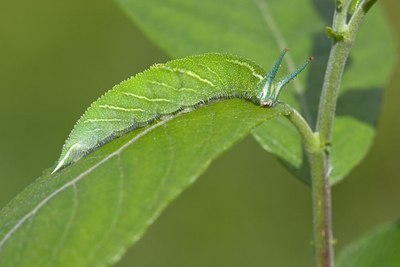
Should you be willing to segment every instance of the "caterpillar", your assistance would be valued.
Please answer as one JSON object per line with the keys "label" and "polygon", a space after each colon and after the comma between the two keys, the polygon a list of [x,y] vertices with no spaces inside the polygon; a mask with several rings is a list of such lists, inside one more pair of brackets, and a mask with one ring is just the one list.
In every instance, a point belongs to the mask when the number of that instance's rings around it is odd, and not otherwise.
{"label": "caterpillar", "polygon": [[276,83],[275,78],[284,56],[288,49],[284,49],[275,63],[271,71],[266,75],[261,67],[250,61],[238,56],[214,53],[192,56],[183,59],[173,60],[163,64],[156,64],[149,69],[116,85],[102,96],[89,107],[75,125],[64,145],[59,159],[53,173],[73,163],[111,140],[137,128],[144,127],[158,119],[175,114],[188,109],[195,109],[201,105],[215,101],[232,98],[242,98],[265,107],[273,107],[278,102],[278,98],[283,87],[305,69],[312,59],[311,57],[295,71]]}

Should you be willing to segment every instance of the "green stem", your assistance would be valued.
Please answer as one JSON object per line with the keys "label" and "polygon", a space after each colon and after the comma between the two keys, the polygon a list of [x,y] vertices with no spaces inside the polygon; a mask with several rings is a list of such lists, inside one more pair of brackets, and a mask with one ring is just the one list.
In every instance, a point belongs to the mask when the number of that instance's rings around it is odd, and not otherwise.
{"label": "green stem", "polygon": [[296,110],[292,109],[286,116],[298,130],[304,142],[304,146],[310,165],[312,184],[313,221],[313,236],[314,258],[315,266],[322,267],[332,267],[333,265],[332,231],[331,214],[331,201],[329,181],[329,166],[326,166],[324,145],[321,145],[319,134],[312,131],[308,124],[300,114]]}
{"label": "green stem", "polygon": [[334,262],[333,237],[332,231],[331,208],[331,196],[329,180],[330,174],[330,168],[326,159],[326,154],[322,149],[319,152],[309,155],[310,168],[311,172],[312,184],[313,222],[313,236],[314,258],[314,266],[323,267],[334,267]]}
{"label": "green stem", "polygon": [[319,135],[313,132],[309,125],[302,115],[298,113],[299,112],[287,104],[284,105],[289,109],[289,112],[285,115],[287,119],[289,119],[294,126],[296,127],[302,138],[307,155],[309,154],[313,154],[319,151],[320,149]]}
{"label": "green stem", "polygon": [[332,232],[331,209],[330,175],[331,169],[330,151],[329,147],[332,142],[332,133],[337,100],[340,86],[346,62],[360,26],[365,16],[371,5],[371,0],[363,0],[356,9],[349,22],[347,22],[347,16],[350,7],[351,1],[348,0],[339,8],[335,11],[332,28],[333,32],[341,38],[335,38],[330,53],[321,94],[316,128],[319,133],[320,150],[313,153],[308,153],[310,165],[312,184],[313,222],[314,254],[314,265],[318,267],[334,267],[333,233]]}
{"label": "green stem", "polygon": [[322,144],[330,145],[332,137],[332,132],[338,94],[342,78],[343,71],[351,49],[360,26],[365,16],[366,12],[364,11],[365,7],[371,1],[363,1],[356,10],[348,24],[347,25],[346,18],[347,11],[349,4],[347,4],[347,8],[335,12],[332,30],[344,37],[343,39],[335,39],[330,52],[321,95],[320,99],[318,116],[317,121],[317,130],[320,134]]}
{"label": "green stem", "polygon": [[330,175],[331,171],[330,156],[330,146],[332,138],[332,132],[338,95],[346,62],[360,26],[367,12],[377,0],[362,0],[354,12],[349,22],[347,22],[347,17],[352,0],[338,0],[338,5],[335,12],[332,26],[329,30],[329,34],[334,40],[330,53],[321,94],[316,128],[317,132],[315,133],[310,129],[308,124],[298,112],[293,109],[286,117],[295,125],[302,137],[310,166],[312,189],[313,217],[313,236],[314,258],[314,266],[319,267],[334,267],[333,235],[332,231],[331,208]]}

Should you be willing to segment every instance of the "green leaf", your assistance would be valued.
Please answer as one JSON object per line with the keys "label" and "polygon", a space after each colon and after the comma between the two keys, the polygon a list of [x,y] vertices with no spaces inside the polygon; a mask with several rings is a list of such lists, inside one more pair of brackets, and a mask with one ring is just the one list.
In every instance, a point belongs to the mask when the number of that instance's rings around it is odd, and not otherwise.
{"label": "green leaf", "polygon": [[347,246],[339,255],[337,263],[337,267],[396,267],[400,266],[400,223],[392,223],[376,229],[360,239]]}
{"label": "green leaf", "polygon": [[[307,75],[303,75],[283,92],[282,99],[302,112],[312,125],[315,124],[319,98],[331,42],[325,34],[326,25],[330,25],[335,2],[301,0],[288,3],[280,0],[255,0],[251,1],[233,0],[222,1],[206,0],[200,2],[193,0],[157,0],[149,1],[127,0],[117,0],[130,17],[147,33],[150,38],[173,57],[177,57],[206,52],[227,52],[242,55],[266,66],[276,57],[281,49],[285,47],[292,48],[286,62],[287,67],[290,72],[310,54],[316,57]],[[392,38],[383,14],[378,5],[370,11],[356,41],[344,76],[338,104],[332,148],[332,159],[333,169],[331,183],[336,183],[345,177],[365,156],[373,140],[382,97],[383,87],[394,62],[394,47]],[[272,123],[265,124],[254,131],[254,136],[265,149],[278,156],[287,167],[306,183],[310,183],[306,160],[299,136],[293,127],[285,121],[277,120]]]}
{"label": "green leaf", "polygon": [[[134,130],[106,144],[75,163],[53,174],[48,169],[44,174],[9,203],[0,213],[0,267],[14,266],[103,266],[117,261],[129,245],[137,241],[162,210],[200,175],[216,157],[246,135],[255,127],[268,120],[287,113],[287,109],[282,105],[278,105],[274,108],[264,108],[242,99],[233,99],[221,101],[217,99],[190,112],[179,112],[157,119],[147,126]],[[221,59],[233,59],[232,56],[219,56],[220,62],[211,61],[218,55],[205,55],[167,63],[167,66],[182,66],[189,63],[200,74],[194,63],[210,63],[209,67],[218,63],[220,70],[233,74],[221,76],[222,83],[240,91],[246,87],[242,81],[254,81],[254,73],[248,70],[248,65],[233,64]],[[142,94],[148,77],[162,76],[168,82],[178,74],[174,72],[164,73],[156,67],[118,85],[126,89],[135,89]],[[186,86],[190,78],[181,79],[182,86]],[[203,87],[193,87],[200,92]],[[91,136],[92,132],[80,134]],[[98,105],[97,101],[92,107]]]}

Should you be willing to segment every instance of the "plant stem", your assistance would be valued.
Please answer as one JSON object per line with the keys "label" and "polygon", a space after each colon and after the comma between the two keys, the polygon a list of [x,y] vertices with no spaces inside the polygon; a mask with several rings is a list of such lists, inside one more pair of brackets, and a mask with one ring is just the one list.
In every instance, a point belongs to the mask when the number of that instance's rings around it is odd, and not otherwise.
{"label": "plant stem", "polygon": [[310,164],[312,183],[313,222],[313,234],[314,262],[315,266],[322,267],[333,267],[332,229],[331,216],[331,201],[329,181],[329,166],[326,166],[325,155],[325,150],[323,145],[321,145],[319,134],[312,131],[307,123],[301,115],[296,110],[292,109],[290,113],[286,117],[290,120],[300,133],[304,142],[305,150]]}
{"label": "plant stem", "polygon": [[329,145],[331,142],[333,125],[335,114],[337,99],[344,69],[352,46],[359,28],[366,14],[364,7],[370,1],[363,1],[355,11],[348,24],[347,25],[346,16],[350,0],[345,9],[335,12],[332,30],[344,37],[344,39],[335,39],[330,52],[321,95],[319,105],[319,109],[317,121],[317,130],[320,134],[322,144]]}
{"label": "plant stem", "polygon": [[340,86],[346,62],[360,26],[367,12],[377,0],[362,0],[355,10],[349,21],[347,21],[350,7],[352,0],[337,0],[338,5],[334,15],[332,28],[329,29],[328,33],[334,40],[330,53],[321,94],[316,128],[317,132],[315,133],[310,129],[308,124],[298,112],[293,109],[286,117],[295,125],[302,137],[310,166],[312,187],[313,219],[313,236],[314,258],[314,266],[319,267],[334,267],[333,235],[332,231],[331,208],[330,176],[331,172],[330,155],[330,148],[332,141],[332,133],[337,100]]}
{"label": "plant stem", "polygon": [[319,152],[315,153],[308,156],[310,164],[312,183],[313,222],[313,236],[314,258],[314,266],[323,267],[334,267],[334,262],[333,237],[332,231],[331,208],[331,196],[329,180],[330,172],[329,161],[326,160],[327,156],[323,150]]}
{"label": "plant stem", "polygon": [[314,261],[314,266],[319,267],[334,267],[333,235],[332,232],[331,207],[330,176],[331,171],[330,156],[330,146],[332,142],[332,134],[337,100],[342,77],[347,59],[359,28],[371,4],[371,0],[365,0],[361,2],[352,16],[349,22],[347,22],[347,17],[351,2],[351,0],[341,2],[342,6],[338,7],[335,12],[332,26],[334,41],[330,53],[321,94],[316,128],[319,136],[320,149],[312,153],[308,153],[310,165],[312,185],[313,221]]}
{"label": "plant stem", "polygon": [[307,154],[313,154],[319,151],[320,149],[319,136],[313,132],[309,125],[302,115],[299,114],[298,111],[293,108],[287,104],[284,105],[289,109],[289,112],[285,115],[297,129],[301,136],[304,143],[304,146]]}

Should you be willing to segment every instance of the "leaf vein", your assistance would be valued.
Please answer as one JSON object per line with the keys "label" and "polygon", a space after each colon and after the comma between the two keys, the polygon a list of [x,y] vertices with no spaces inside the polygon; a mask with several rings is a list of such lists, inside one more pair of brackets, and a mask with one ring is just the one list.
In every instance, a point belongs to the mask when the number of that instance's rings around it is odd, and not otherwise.
{"label": "leaf vein", "polygon": [[185,112],[184,111],[173,116],[168,117],[161,121],[148,128],[134,137],[115,151],[104,158],[82,173],[60,187],[45,198],[41,201],[29,212],[19,220],[17,222],[4,236],[2,240],[0,240],[0,250],[4,245],[10,238],[25,222],[36,214],[43,206],[47,204],[50,200],[61,192],[77,183],[97,168],[112,158],[118,155],[129,146],[137,141],[149,133]]}
{"label": "leaf vein", "polygon": [[52,267],[50,266],[55,266],[54,261],[56,257],[61,251],[62,246],[65,242],[66,239],[68,235],[71,230],[74,219],[76,217],[77,209],[79,205],[78,192],[76,185],[75,184],[72,186],[74,194],[72,210],[70,214],[70,218],[68,220],[65,226],[65,230],[62,233],[61,238],[59,238],[58,246],[57,244],[55,247],[56,248],[52,250],[52,254],[49,261],[47,266]]}
{"label": "leaf vein", "polygon": [[[170,150],[171,155],[168,165],[165,170],[161,180],[158,184],[157,190],[152,190],[158,193],[153,197],[153,205],[149,205],[148,211],[149,210],[150,211],[155,208],[153,207],[157,205],[158,201],[160,198],[161,193],[163,193],[163,190],[160,190],[165,184],[167,178],[171,172],[172,167],[175,159],[175,151],[173,150],[174,146],[172,144],[173,142],[169,135],[167,131],[168,129],[164,126],[164,130],[170,144],[171,150]],[[153,223],[157,216],[153,216],[147,221],[147,225],[151,225]],[[153,214],[158,214],[160,209],[162,209],[162,206],[161,208],[159,207],[157,212]]]}
{"label": "leaf vein", "polygon": [[102,237],[97,240],[99,240],[94,248],[92,248],[90,255],[87,257],[91,260],[87,261],[93,263],[90,265],[95,266],[96,262],[92,262],[95,258],[96,260],[96,255],[99,250],[104,242],[105,242],[110,235],[113,230],[115,229],[118,222],[124,197],[124,187],[125,181],[124,183],[125,175],[122,166],[120,154],[118,154],[118,168],[120,172],[120,179],[118,179],[118,195],[113,216],[111,220],[111,224],[110,225],[104,233]]}

